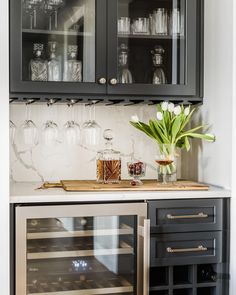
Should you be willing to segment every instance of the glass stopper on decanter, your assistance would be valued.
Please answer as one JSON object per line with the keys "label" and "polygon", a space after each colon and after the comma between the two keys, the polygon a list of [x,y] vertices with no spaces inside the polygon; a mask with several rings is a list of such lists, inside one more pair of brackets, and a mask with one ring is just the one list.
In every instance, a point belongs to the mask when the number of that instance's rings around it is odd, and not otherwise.
{"label": "glass stopper on decanter", "polygon": [[119,83],[125,84],[129,83],[133,83],[133,78],[131,72],[128,67],[128,47],[126,44],[122,43],[119,48],[119,52],[118,56],[119,64],[118,79]]}
{"label": "glass stopper on decanter", "polygon": [[34,43],[33,48],[33,53],[34,57],[35,58],[31,59],[29,66],[30,76],[30,80],[35,81],[47,81],[48,76],[47,65],[47,61],[42,58],[43,55],[44,45],[40,43]]}
{"label": "glass stopper on decanter", "polygon": [[69,45],[67,51],[68,57],[67,61],[65,61],[64,73],[64,77],[63,79],[64,81],[75,82],[81,82],[82,80],[82,62],[78,60],[77,61],[78,50],[78,46],[76,45]]}
{"label": "glass stopper on decanter", "polygon": [[49,41],[48,44],[49,53],[48,68],[48,81],[61,81],[61,64],[56,55],[57,46],[57,42],[55,41]]}
{"label": "glass stopper on decanter", "polygon": [[154,50],[151,50],[153,65],[154,66],[152,82],[154,84],[166,84],[167,82],[165,72],[163,68],[163,55],[165,52],[164,48],[162,46],[156,45],[154,48]]}
{"label": "glass stopper on decanter", "polygon": [[114,132],[110,129],[106,129],[103,134],[103,136],[106,142],[105,145],[105,149],[101,151],[98,152],[97,157],[97,181],[101,183],[119,183],[121,179],[121,163],[120,152],[113,149],[113,145],[112,143],[114,136]]}

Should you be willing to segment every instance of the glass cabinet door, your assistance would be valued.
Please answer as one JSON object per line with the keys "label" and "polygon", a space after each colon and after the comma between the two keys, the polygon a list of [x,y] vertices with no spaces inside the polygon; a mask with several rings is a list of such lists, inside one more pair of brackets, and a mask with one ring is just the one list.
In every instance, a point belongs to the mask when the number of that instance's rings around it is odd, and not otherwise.
{"label": "glass cabinet door", "polygon": [[11,70],[13,85],[17,91],[47,92],[70,93],[85,92],[90,88],[90,93],[94,91],[100,93],[105,92],[105,86],[96,82],[106,75],[106,67],[100,62],[105,60],[105,38],[97,38],[99,34],[103,34],[104,29],[106,25],[106,17],[101,18],[100,13],[102,13],[105,6],[105,0],[24,0],[12,0],[12,40],[11,44],[12,56],[11,54],[12,72]]}
{"label": "glass cabinet door", "polygon": [[[130,295],[139,294],[137,281],[141,279],[137,265],[140,259],[138,249],[141,245],[138,228],[146,216],[146,204],[116,205],[98,205],[31,207],[17,208],[16,221],[16,295],[65,295],[115,294]],[[99,216],[93,213],[101,211]],[[117,213],[113,208],[117,206]],[[49,212],[56,212],[55,215]]]}
{"label": "glass cabinet door", "polygon": [[108,3],[113,14],[109,16],[109,22],[112,22],[112,18],[116,20],[114,26],[110,27],[108,35],[111,46],[108,53],[109,61],[114,61],[109,63],[109,75],[110,81],[109,92],[115,94],[120,92],[128,94],[153,95],[159,94],[166,95],[177,95],[182,93],[182,95],[194,95],[194,90],[196,87],[196,44],[197,36],[196,32],[197,14],[197,0],[151,0],[147,1],[143,0],[113,0]]}

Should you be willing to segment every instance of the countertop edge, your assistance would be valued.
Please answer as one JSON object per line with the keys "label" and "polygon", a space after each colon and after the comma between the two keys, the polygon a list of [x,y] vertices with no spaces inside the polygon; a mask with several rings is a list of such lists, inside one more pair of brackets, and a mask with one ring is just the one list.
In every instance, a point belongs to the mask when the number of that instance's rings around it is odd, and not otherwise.
{"label": "countertop edge", "polygon": [[210,186],[210,190],[206,191],[160,191],[152,192],[148,191],[132,192],[93,192],[95,193],[87,192],[81,192],[67,193],[62,190],[58,189],[43,190],[39,191],[35,190],[35,188],[40,186],[36,183],[29,183],[25,184],[14,184],[11,188],[12,193],[10,196],[10,204],[29,203],[66,203],[79,202],[83,203],[98,202],[102,202],[139,201],[157,200],[178,199],[192,199],[199,198],[197,199],[210,198],[231,198],[231,192],[230,190],[214,186]]}

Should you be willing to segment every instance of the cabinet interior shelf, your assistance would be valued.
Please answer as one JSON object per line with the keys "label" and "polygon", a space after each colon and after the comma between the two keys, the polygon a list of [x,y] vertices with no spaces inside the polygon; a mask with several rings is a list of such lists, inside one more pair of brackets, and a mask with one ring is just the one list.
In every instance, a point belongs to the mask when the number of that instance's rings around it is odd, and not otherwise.
{"label": "cabinet interior shelf", "polygon": [[115,229],[94,230],[88,230],[70,231],[52,232],[32,233],[28,233],[27,236],[27,240],[44,239],[60,238],[81,237],[99,236],[120,235],[131,235],[133,234],[133,230],[132,228],[127,226],[127,228]]}
{"label": "cabinet interior shelf", "polygon": [[37,34],[54,35],[73,36],[90,37],[94,36],[94,34],[87,32],[82,32],[66,31],[48,30],[29,29],[28,29],[24,29],[23,28],[22,33],[33,34]]}
{"label": "cabinet interior shelf", "polygon": [[150,35],[134,34],[136,35],[130,34],[118,34],[118,38],[131,39],[150,39],[161,40],[184,39],[184,36],[182,35]]}
{"label": "cabinet interior shelf", "polygon": [[45,252],[29,253],[27,254],[27,258],[28,260],[37,259],[51,259],[58,258],[79,257],[98,256],[115,255],[119,255],[134,254],[133,248],[131,247],[126,247],[122,248],[107,249],[87,250],[69,251],[65,251]]}

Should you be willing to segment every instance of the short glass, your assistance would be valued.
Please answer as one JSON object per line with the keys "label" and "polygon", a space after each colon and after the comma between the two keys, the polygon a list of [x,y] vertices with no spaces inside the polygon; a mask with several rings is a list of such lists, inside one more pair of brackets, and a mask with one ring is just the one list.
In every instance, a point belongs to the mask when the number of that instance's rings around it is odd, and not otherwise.
{"label": "short glass", "polygon": [[157,155],[155,156],[155,160],[158,165],[159,173],[162,177],[162,184],[167,184],[167,179],[166,175],[171,173],[172,165],[174,164],[175,158],[175,145],[173,144],[159,144],[158,147]]}
{"label": "short glass", "polygon": [[146,164],[140,161],[136,161],[138,162],[129,162],[127,163],[128,173],[130,177],[132,177],[131,185],[141,185],[143,184],[140,178],[145,176],[146,170]]}

